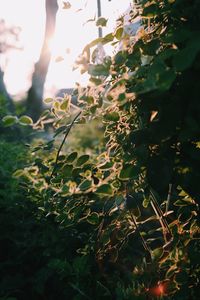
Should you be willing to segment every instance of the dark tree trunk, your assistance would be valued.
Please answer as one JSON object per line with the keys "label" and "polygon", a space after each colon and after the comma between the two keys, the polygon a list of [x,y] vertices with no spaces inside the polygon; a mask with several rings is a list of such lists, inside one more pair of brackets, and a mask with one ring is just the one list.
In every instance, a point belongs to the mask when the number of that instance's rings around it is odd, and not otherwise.
{"label": "dark tree trunk", "polygon": [[4,73],[0,67],[0,94],[4,96],[6,98],[7,104],[7,108],[9,112],[14,112],[14,105],[12,100],[10,96],[7,91],[4,81]]}
{"label": "dark tree trunk", "polygon": [[58,8],[57,0],[46,0],[46,24],[44,40],[39,60],[35,65],[35,69],[32,76],[32,85],[28,92],[27,99],[27,114],[32,117],[35,122],[38,119],[42,111],[43,105],[42,101],[43,99],[43,94],[45,81],[51,57],[51,54],[48,46],[48,42],[54,33],[56,20],[56,15]]}

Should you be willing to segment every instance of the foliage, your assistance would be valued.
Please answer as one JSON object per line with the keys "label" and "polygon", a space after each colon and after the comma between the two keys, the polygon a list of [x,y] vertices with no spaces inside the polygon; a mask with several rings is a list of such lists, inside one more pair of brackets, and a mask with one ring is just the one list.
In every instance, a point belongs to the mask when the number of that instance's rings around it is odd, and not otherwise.
{"label": "foliage", "polygon": [[[198,99],[199,94],[200,44],[199,35],[200,25],[200,4],[198,0],[148,1],[136,1],[136,10],[131,13],[132,25],[138,16],[141,21],[141,26],[134,37],[124,32],[123,17],[119,20],[116,31],[87,45],[79,62],[82,72],[89,72],[91,84],[84,88],[78,86],[76,91],[79,102],[79,108],[70,105],[70,101],[67,95],[62,99],[53,99],[51,111],[45,113],[34,126],[41,127],[50,119],[55,129],[54,139],[46,144],[33,148],[33,161],[24,168],[19,169],[13,174],[23,182],[27,196],[39,206],[43,217],[50,218],[62,236],[66,235],[66,244],[62,244],[66,252],[49,263],[48,267],[56,271],[59,276],[58,282],[63,286],[63,294],[73,299],[102,299],[151,299],[164,297],[168,299],[198,299],[198,287],[200,271],[198,259],[199,243],[199,168],[199,133],[200,107]],[[73,127],[96,118],[104,125],[105,146],[102,150],[84,154],[76,152],[66,153],[63,149],[64,144]],[[101,64],[94,64],[91,52],[100,41],[102,44],[111,43],[117,50],[113,57],[106,57]],[[60,146],[55,154],[54,141],[63,134]],[[61,243],[57,244],[61,252]],[[43,273],[40,278],[46,278]]]}
{"label": "foliage", "polygon": [[[15,169],[24,165],[25,161],[29,159],[26,154],[26,150],[22,146],[15,143],[1,141],[0,145],[0,242],[1,246],[0,251],[0,299],[31,299],[56,299],[57,297],[64,298],[71,294],[70,288],[63,290],[67,280],[72,281],[77,275],[77,270],[74,272],[67,260],[67,256],[70,262],[70,256],[66,254],[70,252],[66,239],[74,248],[76,243],[73,236],[73,231],[67,232],[61,228],[52,220],[51,216],[46,216],[38,205],[37,199],[26,196],[22,191],[16,179],[12,178],[12,174]],[[78,267],[80,263],[77,258],[74,262]]]}

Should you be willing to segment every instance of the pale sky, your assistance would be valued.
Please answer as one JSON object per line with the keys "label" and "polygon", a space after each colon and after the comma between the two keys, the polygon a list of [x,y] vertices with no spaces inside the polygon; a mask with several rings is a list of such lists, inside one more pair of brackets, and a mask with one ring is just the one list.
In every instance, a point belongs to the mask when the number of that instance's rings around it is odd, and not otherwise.
{"label": "pale sky", "polygon": [[[68,1],[72,4],[70,9],[63,9],[63,1],[59,0],[59,9],[57,14],[55,34],[50,44],[50,48],[52,51],[52,57],[45,85],[45,96],[50,96],[56,89],[74,87],[76,81],[84,84],[87,80],[87,76],[80,75],[79,71],[72,71],[73,63],[82,50],[85,45],[97,37],[98,32],[94,22],[90,22],[86,23],[87,20],[94,18],[95,14],[97,15],[97,0],[74,0]],[[34,63],[38,60],[43,39],[45,22],[45,0],[0,0],[0,19],[4,19],[8,25],[15,25],[21,27],[20,39],[19,44],[23,47],[23,51],[19,50],[11,50],[4,56],[1,55],[0,60],[1,65],[5,66],[5,80],[7,87],[9,93],[19,97],[26,92],[30,85],[31,72],[34,66]],[[115,21],[118,16],[126,11],[132,0],[101,0],[102,8],[102,16],[108,19],[107,28],[103,29],[105,34],[110,32],[115,27]],[[62,56],[64,60],[57,62],[55,61],[58,56]]]}

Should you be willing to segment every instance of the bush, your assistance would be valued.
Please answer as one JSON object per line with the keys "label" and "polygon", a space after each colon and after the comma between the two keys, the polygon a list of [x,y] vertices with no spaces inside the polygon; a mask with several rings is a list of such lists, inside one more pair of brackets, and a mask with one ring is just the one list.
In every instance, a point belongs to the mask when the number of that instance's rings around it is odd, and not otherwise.
{"label": "bush", "polygon": [[[138,16],[141,20],[141,27],[133,38],[124,34],[122,17],[115,32],[86,46],[84,53],[88,60],[80,67],[91,75],[90,81],[95,85],[78,90],[79,108],[69,117],[69,99],[53,100],[50,116],[54,116],[55,135],[53,140],[42,146],[34,148],[35,158],[26,168],[17,170],[14,175],[20,177],[24,185],[27,196],[41,211],[40,218],[47,228],[53,223],[55,243],[48,243],[45,239],[45,248],[51,257],[44,272],[39,273],[37,282],[43,284],[37,295],[43,295],[54,298],[56,293],[61,291],[60,298],[66,296],[74,299],[102,299],[151,299],[164,297],[168,299],[198,299],[199,266],[198,262],[199,240],[198,202],[199,198],[199,132],[200,108],[198,100],[199,88],[198,82],[200,50],[199,30],[200,18],[200,1],[173,0],[175,1],[136,1],[136,11],[131,14],[132,24]],[[101,152],[81,153],[76,152],[68,153],[62,149],[72,127],[97,118],[105,125],[104,144]],[[121,48],[112,58],[106,57],[102,64],[95,64],[90,56],[92,48],[99,42],[118,44]],[[57,276],[56,286],[49,284],[49,268],[54,270]],[[54,140],[62,135],[57,151],[54,147]],[[52,246],[59,248],[57,257],[54,251],[49,253]],[[37,124],[42,127],[45,122],[44,115]],[[51,289],[50,295],[45,291],[46,285]],[[58,241],[56,235],[58,229],[61,239]],[[44,250],[40,248],[38,252],[39,257]]]}

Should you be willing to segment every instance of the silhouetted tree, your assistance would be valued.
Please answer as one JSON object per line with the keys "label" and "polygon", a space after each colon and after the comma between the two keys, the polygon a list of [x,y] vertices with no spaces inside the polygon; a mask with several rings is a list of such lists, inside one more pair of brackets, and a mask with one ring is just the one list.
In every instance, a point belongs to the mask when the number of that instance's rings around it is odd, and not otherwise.
{"label": "silhouetted tree", "polygon": [[[0,55],[4,54],[6,52],[10,49],[20,49],[18,45],[17,46],[18,40],[18,36],[20,28],[15,26],[11,27],[5,25],[7,24],[5,22],[2,18],[0,21]],[[0,94],[4,96],[7,100],[8,108],[11,112],[12,111],[14,110],[14,106],[11,98],[7,90],[4,80],[4,71],[0,65]]]}
{"label": "silhouetted tree", "polygon": [[46,19],[45,34],[42,48],[39,60],[35,65],[35,69],[32,76],[32,84],[28,92],[27,99],[27,114],[31,116],[35,122],[40,115],[43,106],[42,101],[45,81],[51,57],[50,50],[48,46],[49,39],[51,38],[55,31],[56,15],[58,8],[57,0],[46,0],[45,4],[46,6]]}

